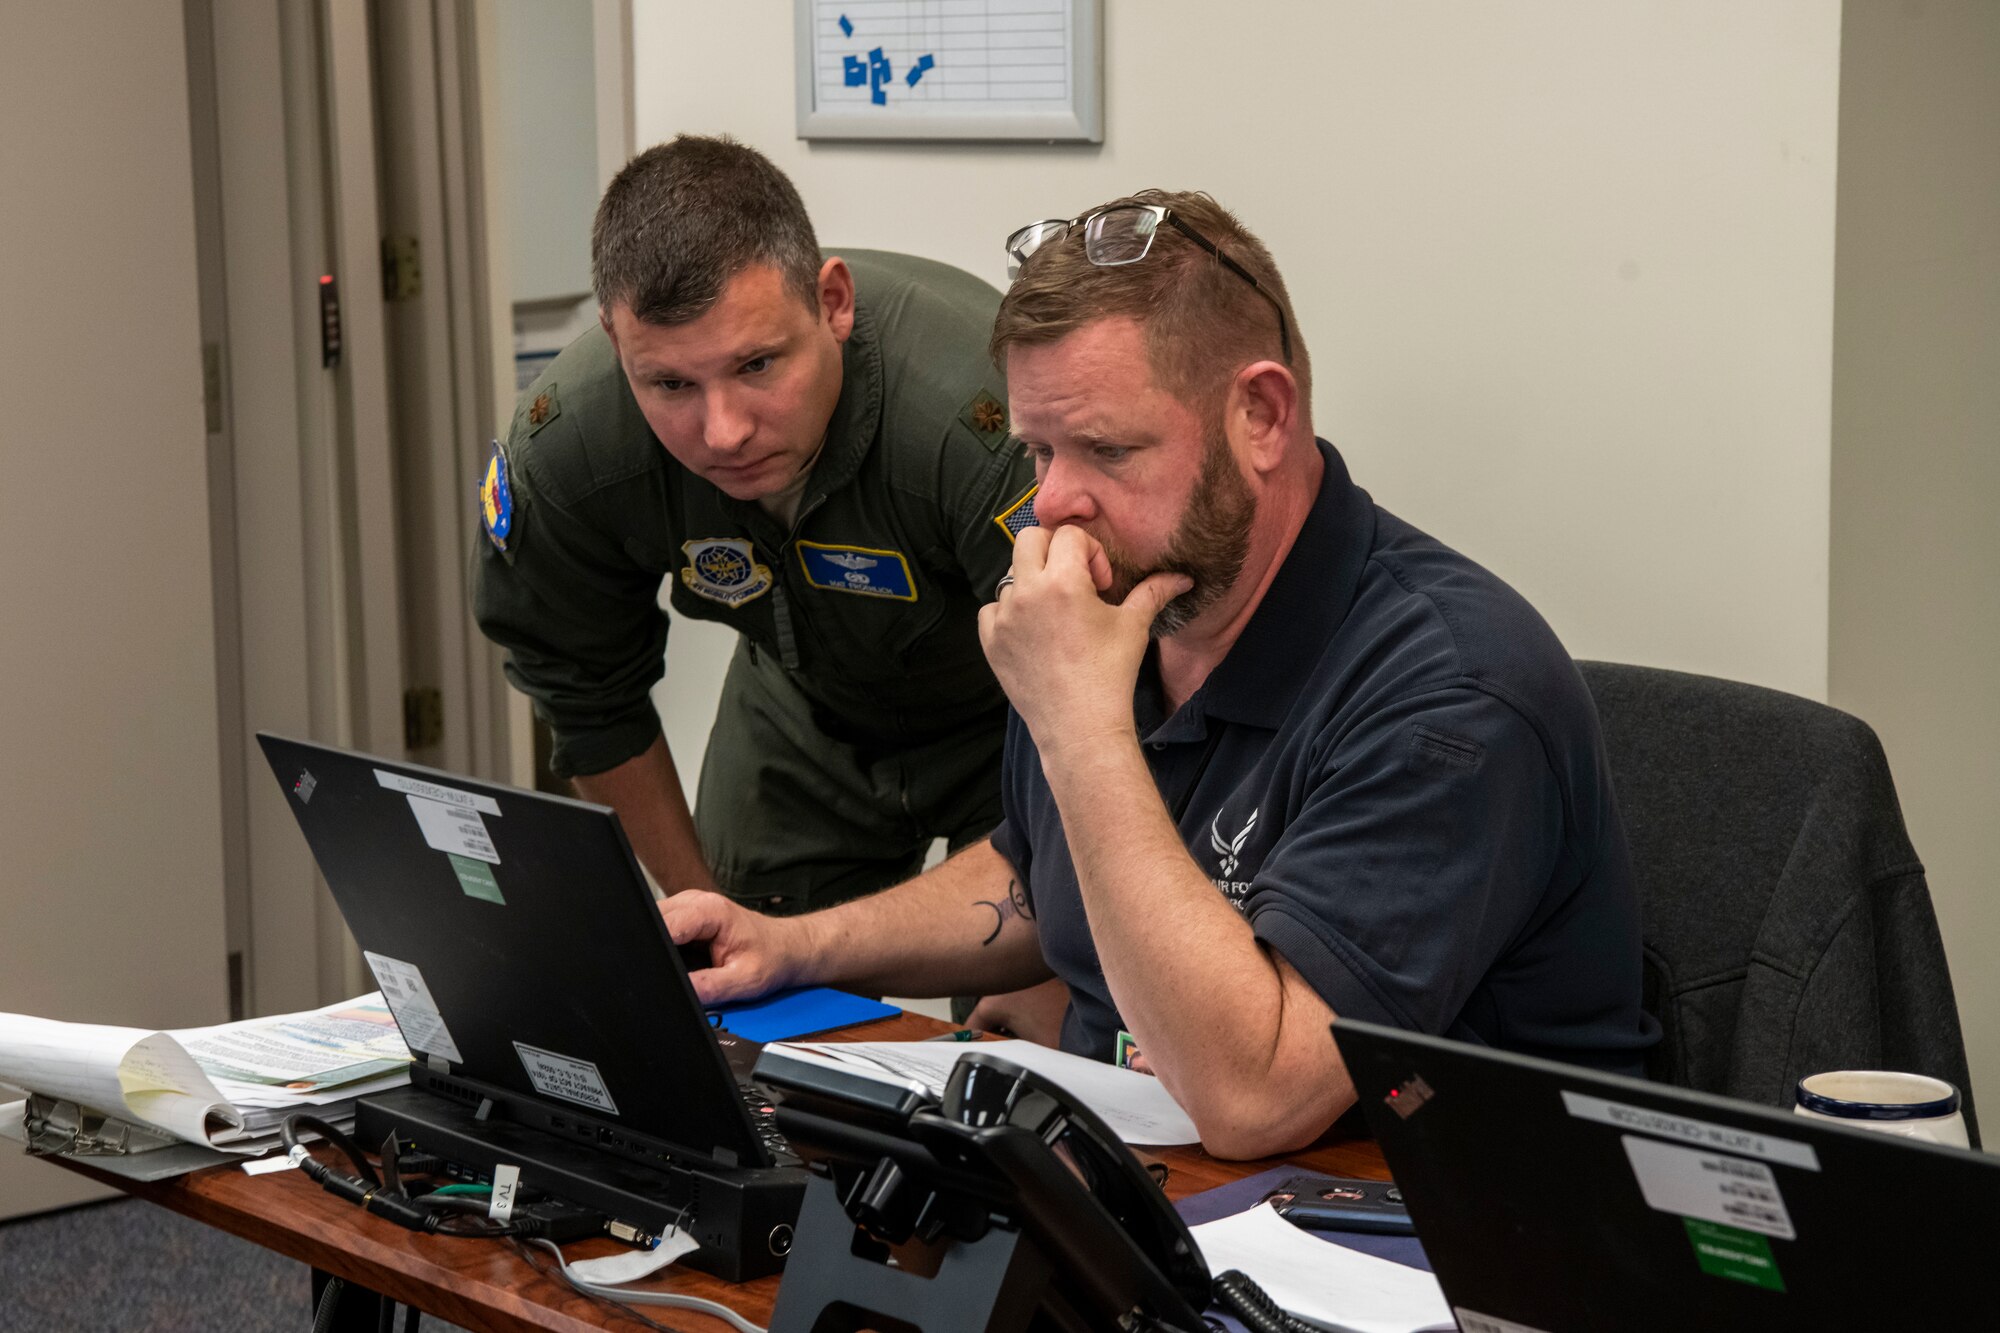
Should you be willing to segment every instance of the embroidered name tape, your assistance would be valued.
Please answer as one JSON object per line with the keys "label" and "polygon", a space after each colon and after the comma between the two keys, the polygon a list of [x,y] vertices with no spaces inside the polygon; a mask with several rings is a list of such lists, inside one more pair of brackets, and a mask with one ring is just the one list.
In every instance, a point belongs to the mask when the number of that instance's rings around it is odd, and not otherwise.
{"label": "embroidered name tape", "polygon": [[800,541],[796,545],[803,572],[815,588],[913,602],[919,599],[906,558],[896,551],[852,546],[839,546]]}

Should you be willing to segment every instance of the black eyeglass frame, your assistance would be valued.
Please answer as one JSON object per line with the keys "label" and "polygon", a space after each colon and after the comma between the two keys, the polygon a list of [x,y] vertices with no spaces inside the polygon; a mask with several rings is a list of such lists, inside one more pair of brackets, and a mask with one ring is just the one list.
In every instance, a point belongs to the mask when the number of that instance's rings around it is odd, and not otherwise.
{"label": "black eyeglass frame", "polygon": [[[1289,367],[1293,360],[1286,314],[1282,304],[1250,272],[1197,230],[1177,216],[1169,206],[1150,204],[1122,204],[1083,215],[1073,219],[1046,219],[1024,225],[1009,235],[1005,244],[1007,254],[1020,266],[1052,240],[1065,238],[1070,231],[1087,227],[1095,218],[1123,211],[1149,213],[1155,216],[1155,229],[1147,234],[1143,248],[1131,258],[1105,263],[1091,257],[1086,245],[1086,257],[1094,266],[1115,267],[1142,261],[1150,252],[1158,222],[1164,221],[1218,260],[1224,266],[1247,283],[1272,306],[1278,317],[1283,359]],[[1024,253],[1017,249],[1017,242],[1026,234],[1044,227],[1062,227],[1062,233],[1049,233]]]}

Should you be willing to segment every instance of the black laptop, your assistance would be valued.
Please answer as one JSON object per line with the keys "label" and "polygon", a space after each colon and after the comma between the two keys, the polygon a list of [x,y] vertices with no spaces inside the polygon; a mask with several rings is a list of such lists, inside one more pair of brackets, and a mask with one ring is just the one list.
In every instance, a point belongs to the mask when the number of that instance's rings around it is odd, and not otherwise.
{"label": "black laptop", "polygon": [[[545,1135],[573,1150],[555,1154],[570,1175],[614,1177],[628,1185],[658,1176],[674,1182],[669,1218],[702,1189],[687,1173],[702,1175],[710,1198],[721,1199],[716,1183],[790,1196],[793,1215],[805,1179],[747,1078],[756,1048],[713,1030],[688,980],[688,968],[706,966],[705,945],[691,961],[674,945],[613,811],[605,807],[260,733],[258,738],[327,883],[417,1061],[410,1092],[397,1106],[405,1120],[428,1115],[411,1094],[447,1102],[457,1118],[438,1121],[431,1137],[508,1140],[495,1156],[535,1157]],[[636,1165],[593,1173],[578,1149]]]}
{"label": "black laptop", "polygon": [[1342,1019],[1333,1030],[1360,1100],[1445,1294],[1466,1333],[1594,1333],[1602,1331],[1927,1330],[1991,1327],[2000,1308],[2000,1159],[1842,1126],[1729,1099]]}

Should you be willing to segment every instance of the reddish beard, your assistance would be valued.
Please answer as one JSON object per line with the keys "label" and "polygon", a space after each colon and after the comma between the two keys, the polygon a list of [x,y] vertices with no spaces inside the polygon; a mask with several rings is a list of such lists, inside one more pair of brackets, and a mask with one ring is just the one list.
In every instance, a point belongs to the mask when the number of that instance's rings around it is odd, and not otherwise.
{"label": "reddish beard", "polygon": [[1113,572],[1112,586],[1100,595],[1109,603],[1121,604],[1139,582],[1154,573],[1181,573],[1194,581],[1191,589],[1170,601],[1157,615],[1150,630],[1155,639],[1178,633],[1228,592],[1242,572],[1257,502],[1239,471],[1225,439],[1217,433],[1205,449],[1201,474],[1162,555],[1149,562],[1136,561],[1128,551],[1100,537]]}

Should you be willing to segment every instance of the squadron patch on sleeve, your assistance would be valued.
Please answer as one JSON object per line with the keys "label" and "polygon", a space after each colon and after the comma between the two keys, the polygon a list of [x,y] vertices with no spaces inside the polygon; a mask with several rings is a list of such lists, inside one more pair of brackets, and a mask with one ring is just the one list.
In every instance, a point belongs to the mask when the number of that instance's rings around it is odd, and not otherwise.
{"label": "squadron patch on sleeve", "polygon": [[680,572],[681,583],[694,594],[733,608],[744,604],[768,592],[774,582],[771,568],[756,561],[752,542],[743,538],[708,538],[684,542],[682,548],[689,562]]}
{"label": "squadron patch on sleeve", "polygon": [[494,440],[479,488],[479,495],[483,527],[488,538],[497,549],[504,553],[512,530],[513,514],[513,501],[506,455],[499,443]]}
{"label": "squadron patch on sleeve", "polygon": [[800,540],[796,544],[802,568],[808,581],[816,588],[912,602],[919,600],[907,560],[900,552],[853,546],[828,545]]}
{"label": "squadron patch on sleeve", "polygon": [[993,517],[993,521],[1007,534],[1010,543],[1017,539],[1021,531],[1036,524],[1034,501],[1038,488],[1038,483],[1032,485]]}

